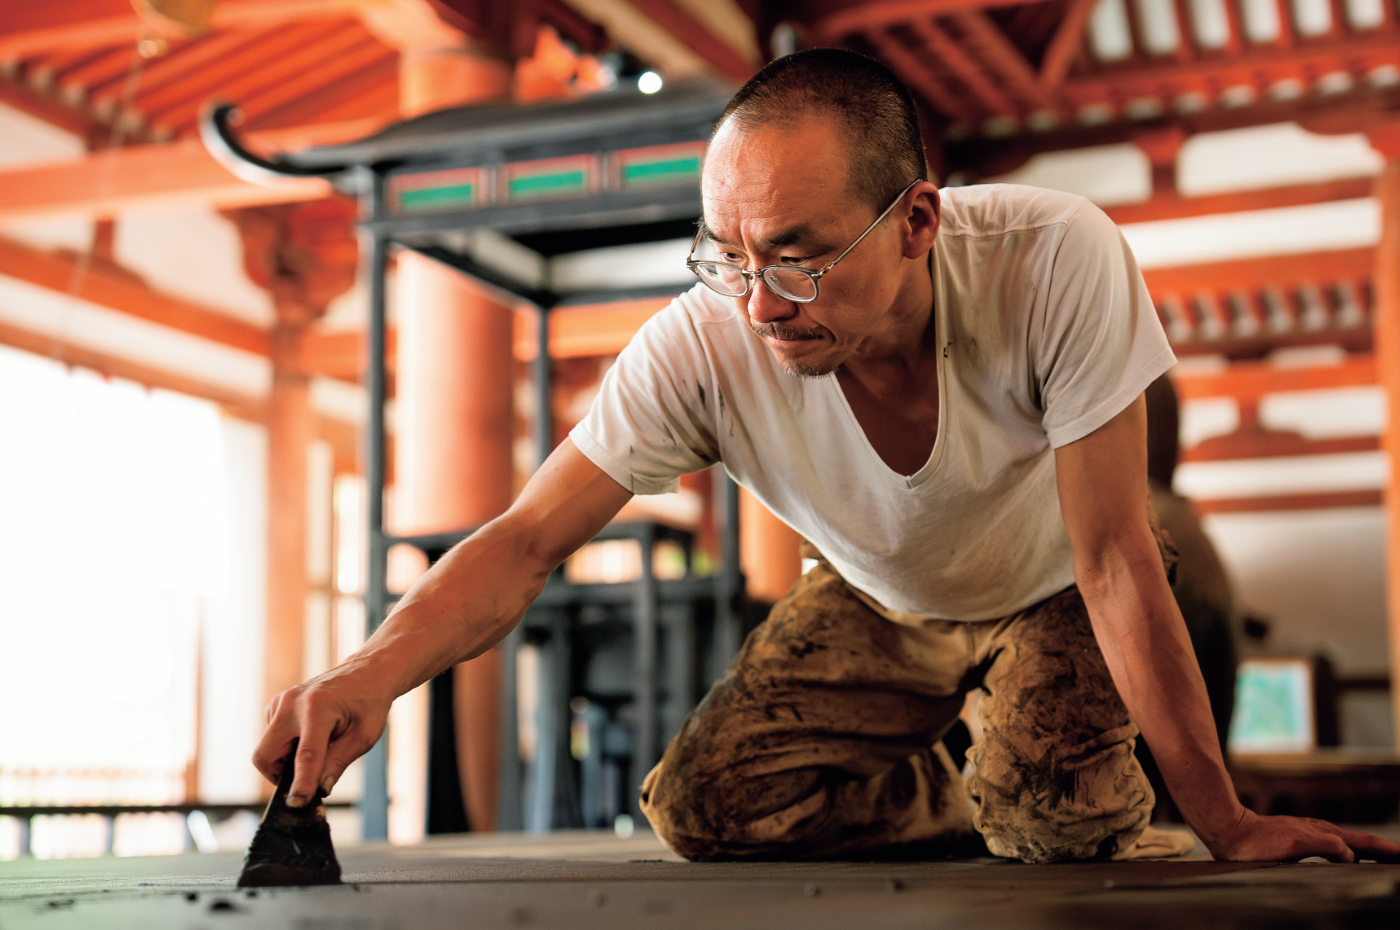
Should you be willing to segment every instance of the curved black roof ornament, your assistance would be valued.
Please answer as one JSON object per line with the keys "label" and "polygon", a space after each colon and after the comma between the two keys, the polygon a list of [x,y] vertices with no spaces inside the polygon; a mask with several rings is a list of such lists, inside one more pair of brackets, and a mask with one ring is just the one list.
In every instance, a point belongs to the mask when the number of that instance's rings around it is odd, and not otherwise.
{"label": "curved black roof ornament", "polygon": [[316,167],[307,167],[295,164],[281,157],[266,159],[248,150],[238,139],[231,125],[238,114],[237,107],[226,102],[215,102],[204,108],[200,114],[198,122],[200,137],[206,149],[217,162],[235,176],[250,183],[266,186],[275,186],[289,179],[319,177],[334,180],[348,169],[350,165],[327,165]]}

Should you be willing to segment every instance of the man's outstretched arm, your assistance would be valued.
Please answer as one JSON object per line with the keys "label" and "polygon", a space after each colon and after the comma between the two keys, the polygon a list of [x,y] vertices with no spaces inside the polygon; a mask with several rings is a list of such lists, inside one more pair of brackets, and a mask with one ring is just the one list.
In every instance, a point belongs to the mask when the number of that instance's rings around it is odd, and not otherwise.
{"label": "man's outstretched arm", "polygon": [[1097,640],[1126,707],[1148,741],[1175,801],[1192,827],[1217,859],[1282,861],[1320,855],[1336,861],[1354,861],[1357,852],[1400,855],[1400,844],[1319,821],[1289,817],[1260,817],[1240,805],[1221,753],[1205,687],[1184,623],[1173,596],[1146,515],[1146,413],[1142,397],[1094,433],[1056,451],[1057,480],[1062,511],[1074,551],[1076,581],[1085,600]]}
{"label": "man's outstretched arm", "polygon": [[273,782],[293,739],[300,737],[289,803],[300,804],[320,786],[327,792],[352,761],[367,752],[383,732],[392,700],[448,668],[487,652],[510,632],[542,590],[551,571],[598,532],[632,496],[566,439],[528,483],[510,510],[455,547],[420,578],[367,643],[341,665],[277,696],[268,706],[268,726],[252,758],[258,770]]}

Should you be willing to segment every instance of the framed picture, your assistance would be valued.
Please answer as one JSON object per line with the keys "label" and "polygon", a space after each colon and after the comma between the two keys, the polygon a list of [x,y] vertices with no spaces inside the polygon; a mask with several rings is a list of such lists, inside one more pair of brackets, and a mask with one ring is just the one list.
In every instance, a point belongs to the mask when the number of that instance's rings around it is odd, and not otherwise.
{"label": "framed picture", "polygon": [[1238,665],[1235,707],[1228,736],[1228,749],[1232,755],[1275,753],[1307,753],[1316,749],[1315,690],[1313,659],[1304,657],[1271,657],[1245,659]]}

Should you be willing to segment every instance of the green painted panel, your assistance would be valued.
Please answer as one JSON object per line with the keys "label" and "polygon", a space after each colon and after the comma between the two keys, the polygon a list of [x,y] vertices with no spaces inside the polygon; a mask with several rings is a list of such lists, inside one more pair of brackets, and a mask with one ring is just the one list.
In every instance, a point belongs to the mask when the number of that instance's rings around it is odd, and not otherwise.
{"label": "green painted panel", "polygon": [[474,200],[475,185],[470,183],[431,187],[426,187],[401,191],[399,198],[400,206],[407,211],[440,209],[448,207],[470,205]]}
{"label": "green painted panel", "polygon": [[676,182],[699,177],[701,160],[699,156],[684,157],[650,162],[640,162],[623,165],[621,175],[624,186],[639,183],[659,183]]}
{"label": "green painted panel", "polygon": [[511,179],[509,186],[511,199],[586,192],[586,173],[582,168],[568,171],[523,176]]}

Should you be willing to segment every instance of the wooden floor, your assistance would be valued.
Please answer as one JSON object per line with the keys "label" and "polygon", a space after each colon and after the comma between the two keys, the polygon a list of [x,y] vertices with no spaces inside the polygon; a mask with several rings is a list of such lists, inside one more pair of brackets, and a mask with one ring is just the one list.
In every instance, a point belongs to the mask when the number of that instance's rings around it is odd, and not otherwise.
{"label": "wooden floor", "polygon": [[[411,848],[369,844],[339,850],[347,884],[340,887],[241,892],[234,887],[242,858],[232,853],[135,859],[0,862],[0,930],[19,928],[146,930],[157,928],[285,928],[299,930],[434,930],[438,928],[754,928],[758,930],[864,930],[870,928],[1073,930],[1095,927],[1174,930],[1312,928],[1395,930],[1400,927],[1400,864],[1294,864],[1265,866],[1213,863],[1201,849],[1187,861],[1031,866],[991,859],[920,863],[694,864],[679,861],[646,832],[623,841],[604,833],[571,832],[539,837],[519,835],[439,838]],[[1381,831],[1400,838],[1400,827]]]}

